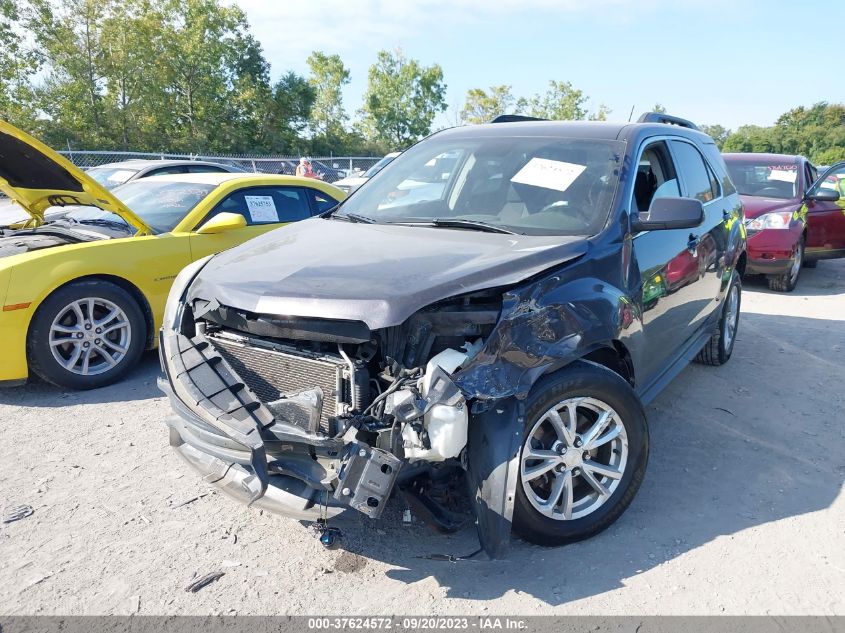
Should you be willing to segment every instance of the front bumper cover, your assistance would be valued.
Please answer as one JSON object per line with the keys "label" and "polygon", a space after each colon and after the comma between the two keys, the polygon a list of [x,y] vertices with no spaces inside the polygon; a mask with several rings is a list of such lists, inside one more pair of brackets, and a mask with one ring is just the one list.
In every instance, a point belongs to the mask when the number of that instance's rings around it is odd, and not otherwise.
{"label": "front bumper cover", "polygon": [[[165,378],[160,379],[159,386],[169,397],[176,414],[165,420],[170,429],[170,444],[183,459],[202,475],[203,479],[238,501],[297,519],[311,520],[338,514],[346,507],[333,500],[321,467],[311,459],[297,459],[294,449],[298,446],[314,446],[341,451],[342,441],[302,433],[298,428],[278,421],[243,383],[202,335],[190,338],[173,331],[163,332],[159,341]],[[287,452],[285,459],[267,459]]]}

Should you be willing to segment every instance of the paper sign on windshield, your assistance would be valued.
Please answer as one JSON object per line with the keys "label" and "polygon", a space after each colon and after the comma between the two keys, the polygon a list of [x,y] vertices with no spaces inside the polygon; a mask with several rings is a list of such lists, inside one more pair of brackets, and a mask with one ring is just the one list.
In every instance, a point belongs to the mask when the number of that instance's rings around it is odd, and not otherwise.
{"label": "paper sign on windshield", "polygon": [[585,170],[586,166],[577,164],[534,157],[524,167],[511,178],[511,182],[536,186],[565,192],[571,185]]}
{"label": "paper sign on windshield", "polygon": [[797,170],[793,170],[773,169],[768,176],[768,180],[788,182],[789,183],[795,183],[798,175]]}
{"label": "paper sign on windshield", "polygon": [[278,222],[279,218],[277,210],[272,196],[252,196],[246,195],[245,199],[249,212],[253,222]]}

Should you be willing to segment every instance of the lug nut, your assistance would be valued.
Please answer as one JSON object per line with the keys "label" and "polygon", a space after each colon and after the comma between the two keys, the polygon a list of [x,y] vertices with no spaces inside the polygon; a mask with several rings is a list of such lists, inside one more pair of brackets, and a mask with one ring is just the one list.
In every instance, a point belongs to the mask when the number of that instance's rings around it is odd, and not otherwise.
{"label": "lug nut", "polygon": [[84,336],[82,332],[80,332],[75,336],[78,338],[83,338],[83,336]]}
{"label": "lug nut", "polygon": [[98,335],[99,334],[102,332],[102,328],[99,327],[95,329],[95,331]]}
{"label": "lug nut", "polygon": [[585,462],[586,461],[590,459],[590,456],[589,452],[584,452],[582,456],[582,458]]}
{"label": "lug nut", "polygon": [[565,454],[567,450],[565,446],[560,446],[558,449],[559,454],[563,455],[564,454]]}
{"label": "lug nut", "polygon": [[86,342],[83,343],[83,347],[86,348],[88,348],[90,344],[90,343],[86,341]]}
{"label": "lug nut", "polygon": [[358,454],[359,454],[360,457],[366,457],[367,453],[365,449],[360,449]]}
{"label": "lug nut", "polygon": [[343,488],[342,493],[345,496],[349,496],[351,495],[351,491],[350,488],[346,487],[347,488]]}
{"label": "lug nut", "polygon": [[576,475],[580,474],[580,469],[576,467],[572,469],[572,472],[573,476],[578,476]]}
{"label": "lug nut", "polygon": [[86,330],[90,330],[92,327],[90,323],[86,323],[84,327],[85,327]]}
{"label": "lug nut", "polygon": [[576,438],[574,442],[574,446],[577,448],[582,446],[583,442],[582,442],[581,438]]}
{"label": "lug nut", "polygon": [[101,344],[101,340],[99,339],[95,339],[95,343],[96,345],[100,345]]}
{"label": "lug nut", "polygon": [[557,472],[561,473],[565,472],[566,468],[564,464],[559,464],[556,469],[557,471]]}

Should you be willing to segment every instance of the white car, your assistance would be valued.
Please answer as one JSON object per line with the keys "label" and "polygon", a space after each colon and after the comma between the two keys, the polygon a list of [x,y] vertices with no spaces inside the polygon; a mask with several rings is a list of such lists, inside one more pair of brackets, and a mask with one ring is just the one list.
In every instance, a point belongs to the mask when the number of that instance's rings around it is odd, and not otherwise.
{"label": "white car", "polygon": [[337,181],[332,184],[344,190],[347,194],[352,192],[366,182],[370,178],[380,171],[395,158],[401,153],[399,152],[392,152],[386,155],[362,174],[358,176],[350,176]]}

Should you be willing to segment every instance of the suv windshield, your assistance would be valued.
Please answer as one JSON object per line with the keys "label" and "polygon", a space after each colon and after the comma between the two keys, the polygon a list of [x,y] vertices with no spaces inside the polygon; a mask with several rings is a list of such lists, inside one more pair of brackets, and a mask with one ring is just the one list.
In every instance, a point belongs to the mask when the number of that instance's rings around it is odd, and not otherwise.
{"label": "suv windshield", "polygon": [[[144,179],[128,183],[115,189],[113,194],[147,224],[157,232],[161,233],[170,231],[201,201],[218,185],[168,181],[158,182],[151,179]],[[120,217],[110,212],[92,207],[77,207],[65,215],[66,219],[83,223],[91,223],[106,222],[114,224],[126,224]]]}
{"label": "suv windshield", "polygon": [[433,137],[414,146],[399,156],[338,209],[338,215],[384,223],[416,223],[433,224],[459,220],[468,229],[473,222],[522,234],[545,235],[594,235],[604,226],[616,191],[624,146],[621,141],[530,136],[494,136],[456,137],[449,135],[442,138]]}
{"label": "suv windshield", "polygon": [[798,197],[798,165],[763,162],[750,162],[746,160],[737,161],[726,159],[729,174],[739,193],[743,195],[781,199],[791,199]]}

